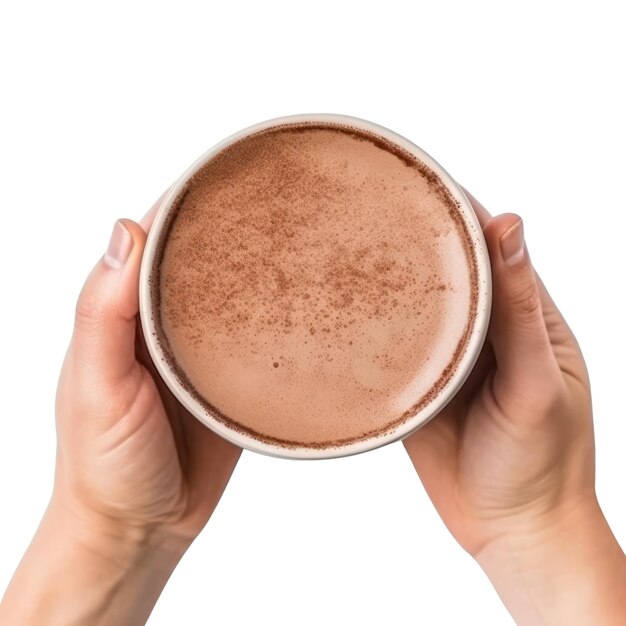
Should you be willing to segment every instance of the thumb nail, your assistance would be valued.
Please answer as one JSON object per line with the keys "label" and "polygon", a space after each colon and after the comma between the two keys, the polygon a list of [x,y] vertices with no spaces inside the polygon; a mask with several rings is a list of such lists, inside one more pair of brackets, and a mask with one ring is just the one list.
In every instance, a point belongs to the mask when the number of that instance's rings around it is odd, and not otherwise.
{"label": "thumb nail", "polygon": [[113,230],[107,249],[104,255],[104,260],[107,265],[113,269],[119,269],[125,264],[129,257],[133,246],[133,239],[131,234],[121,221],[117,220],[115,224]]}
{"label": "thumb nail", "polygon": [[514,266],[523,260],[524,256],[524,234],[523,223],[521,217],[517,222],[510,227],[501,237],[500,242],[500,246],[503,259],[508,266]]}

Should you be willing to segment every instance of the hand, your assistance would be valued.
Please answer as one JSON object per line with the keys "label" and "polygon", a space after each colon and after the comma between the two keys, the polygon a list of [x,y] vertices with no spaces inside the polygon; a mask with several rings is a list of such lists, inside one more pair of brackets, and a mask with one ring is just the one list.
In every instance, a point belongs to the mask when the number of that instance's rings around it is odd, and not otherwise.
{"label": "hand", "polygon": [[[37,534],[18,569],[0,608],[0,622],[19,626],[27,624],[139,624],[145,621],[176,563],[209,519],[232,473],[241,450],[209,431],[177,402],[157,374],[146,351],[138,319],[139,270],[146,237],[144,228],[128,219],[116,222],[108,250],[91,272],[78,299],[73,336],[61,371],[56,404],[58,442],[55,481],[52,499]],[[147,230],[160,203],[141,221]]]}
{"label": "hand", "polygon": [[436,418],[404,442],[424,485],[447,526],[461,545],[472,554],[477,554],[487,544],[509,529],[509,522],[521,516],[537,520],[557,509],[590,505],[595,501],[592,421],[589,382],[583,358],[573,335],[533,270],[524,242],[522,221],[519,217],[509,214],[492,219],[478,203],[473,204],[482,224],[492,263],[493,283],[493,313],[487,341],[474,370],[461,391]]}
{"label": "hand", "polygon": [[[140,264],[146,237],[143,228],[129,220],[120,220],[115,225],[109,249],[90,274],[78,300],[73,337],[62,369],[57,396],[58,455],[54,496],[74,515],[121,526],[153,528],[192,541],[208,520],[220,497],[239,457],[241,450],[216,435],[191,416],[172,395],[156,372],[147,352],[138,319],[138,289]],[[154,210],[142,222],[149,227],[154,215]]]}
{"label": "hand", "polygon": [[[594,623],[613,624],[607,620],[574,621],[587,615],[579,609],[577,617],[569,621],[539,621],[539,615],[561,615],[555,607],[529,608],[528,604],[542,604],[540,599],[519,598],[522,582],[510,580],[513,571],[549,569],[563,555],[559,540],[585,542],[589,536],[575,534],[589,528],[595,538],[589,547],[590,554],[606,546],[615,562],[624,566],[623,556],[607,527],[596,500],[594,484],[594,447],[589,379],[578,343],[533,268],[524,242],[522,220],[510,213],[493,219],[473,197],[471,201],[481,222],[491,258],[493,278],[493,312],[488,338],[474,371],[459,394],[434,420],[405,440],[405,446],[426,489],[443,520],[457,541],[481,563],[520,623]],[[624,575],[615,577],[623,593],[626,581]],[[546,591],[553,590],[550,581],[541,580]],[[525,584],[534,588],[534,581],[525,579]],[[587,550],[583,545],[568,549]]]}

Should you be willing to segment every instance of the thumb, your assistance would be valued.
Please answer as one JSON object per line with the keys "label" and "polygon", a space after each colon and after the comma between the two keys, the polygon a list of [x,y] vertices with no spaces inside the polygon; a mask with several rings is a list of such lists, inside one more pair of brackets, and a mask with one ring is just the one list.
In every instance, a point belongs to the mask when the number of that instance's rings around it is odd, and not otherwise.
{"label": "thumb", "polygon": [[494,350],[498,371],[498,377],[507,390],[522,388],[521,380],[526,387],[530,380],[537,380],[553,370],[554,356],[544,320],[539,289],[525,243],[523,223],[519,216],[512,214],[503,214],[489,221],[484,230],[491,261],[493,281],[493,312],[490,333],[490,340]]}
{"label": "thumb", "polygon": [[136,318],[139,307],[139,273],[146,235],[140,225],[130,220],[125,219],[116,221],[106,252],[90,273],[77,301],[74,329],[70,351],[76,365],[84,372],[101,382],[114,385],[128,375],[135,363],[135,346]]}

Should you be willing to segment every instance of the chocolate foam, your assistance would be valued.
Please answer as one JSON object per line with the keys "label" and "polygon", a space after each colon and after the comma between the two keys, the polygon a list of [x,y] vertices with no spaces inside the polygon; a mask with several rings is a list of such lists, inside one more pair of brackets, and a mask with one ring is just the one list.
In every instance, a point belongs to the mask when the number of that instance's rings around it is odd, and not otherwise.
{"label": "chocolate foam", "polygon": [[166,360],[182,384],[213,417],[238,432],[280,447],[331,448],[386,434],[413,416],[447,385],[463,355],[475,321],[478,295],[476,254],[457,203],[437,174],[407,151],[380,136],[339,124],[303,122],[272,127],[241,139],[219,152],[188,181],[175,201],[157,245],[151,283],[155,326]]}

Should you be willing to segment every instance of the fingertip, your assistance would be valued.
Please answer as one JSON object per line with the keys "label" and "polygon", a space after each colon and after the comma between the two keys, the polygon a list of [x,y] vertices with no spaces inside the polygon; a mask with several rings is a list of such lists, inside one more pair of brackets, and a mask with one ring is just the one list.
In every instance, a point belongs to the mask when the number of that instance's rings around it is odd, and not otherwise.
{"label": "fingertip", "polygon": [[107,248],[102,259],[105,266],[112,270],[119,270],[125,265],[132,251],[134,244],[134,240],[131,232],[127,227],[122,220],[117,220],[114,225],[112,231]]}
{"label": "fingertip", "polygon": [[110,270],[122,270],[129,264],[132,266],[142,254],[146,239],[146,234],[140,225],[129,219],[123,218],[115,222],[107,248],[102,258],[102,261],[105,267]]}
{"label": "fingertip", "polygon": [[512,267],[522,263],[525,259],[525,247],[523,221],[520,218],[510,226],[500,237],[500,250],[503,260],[507,266]]}
{"label": "fingertip", "polygon": [[117,221],[128,231],[132,238],[133,245],[132,246],[132,254],[142,253],[147,237],[146,232],[139,223],[127,218],[122,218]]}
{"label": "fingertip", "polygon": [[138,313],[139,275],[147,236],[141,225],[130,219],[124,218],[117,221],[128,231],[133,243],[132,248],[127,261],[121,272],[120,280],[117,285],[117,294],[116,298],[118,311],[121,316],[129,320]]}
{"label": "fingertip", "polygon": [[514,225],[523,219],[518,214],[511,212],[507,212],[496,216],[492,219],[485,229],[485,235],[489,234],[498,238]]}
{"label": "fingertip", "polygon": [[487,244],[492,262],[492,266],[498,266],[502,265],[511,267],[520,263],[525,257],[525,246],[523,222],[522,218],[518,215],[514,213],[505,213],[494,218],[484,229],[484,234]]}

